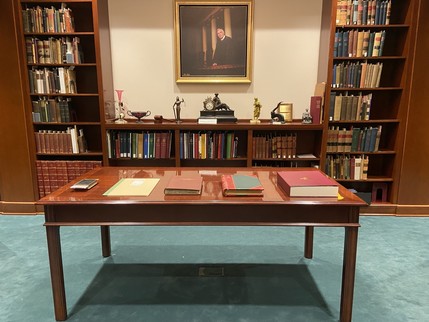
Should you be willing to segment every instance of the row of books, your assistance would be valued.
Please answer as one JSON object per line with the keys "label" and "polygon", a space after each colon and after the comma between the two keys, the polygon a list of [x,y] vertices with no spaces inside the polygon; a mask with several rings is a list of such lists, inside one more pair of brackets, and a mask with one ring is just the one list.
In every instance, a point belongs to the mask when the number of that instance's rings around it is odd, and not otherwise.
{"label": "row of books", "polygon": [[[338,198],[339,186],[337,182],[322,172],[316,169],[306,170],[294,170],[279,171],[269,176],[274,185],[278,186],[290,197],[325,197]],[[219,182],[222,188],[222,195],[226,197],[245,196],[262,197],[264,194],[264,187],[257,174],[221,174]],[[149,196],[160,180],[159,178],[122,178],[103,194],[109,196]],[[185,174],[172,176],[164,187],[164,195],[201,195],[203,190],[205,191],[203,175],[198,174]],[[94,185],[97,181],[93,179],[87,179],[75,184],[76,189],[88,189],[88,185]]]}
{"label": "row of books", "polygon": [[[301,170],[295,170],[279,171],[269,177],[274,184],[279,187],[290,197],[329,197],[337,199],[338,197],[339,186],[337,182],[320,171],[315,169],[309,170]],[[254,174],[237,174],[221,174],[219,182],[222,188],[222,195],[226,197],[245,196],[262,197],[264,194],[264,187],[258,176]],[[111,187],[104,195],[113,196],[149,196],[159,181],[159,178],[122,178]],[[164,188],[164,195],[201,195],[202,191],[205,190],[203,176],[194,174],[190,175],[172,175]],[[85,188],[88,180],[82,184]],[[78,184],[78,189],[82,186]]]}
{"label": "row of books", "polygon": [[329,175],[331,178],[338,179],[363,180],[368,180],[369,157],[364,155],[360,156],[340,155],[342,156],[328,156],[326,160],[325,169],[325,173]]}
{"label": "row of books", "polygon": [[87,143],[82,129],[78,129],[75,125],[74,127],[69,127],[65,130],[61,131],[49,130],[40,130],[34,133],[35,137],[36,145],[36,152],[46,154],[67,154],[74,153],[72,154],[83,153],[88,152]]}
{"label": "row of books", "polygon": [[75,110],[71,106],[71,98],[64,98],[60,97],[56,98],[48,98],[44,97],[32,101],[32,114],[33,122],[61,122],[59,123],[69,122],[77,119]]}
{"label": "row of books", "polygon": [[239,140],[234,132],[226,131],[218,132],[214,131],[200,132],[192,132],[181,132],[179,137],[180,159],[230,159],[238,157],[238,148]]}
{"label": "row of books", "polygon": [[41,69],[33,68],[29,70],[30,92],[34,94],[54,94],[58,93],[65,94],[73,94],[77,93],[76,82],[76,74],[73,66],[71,67],[45,68]]}
{"label": "row of books", "polygon": [[253,161],[252,163],[252,167],[272,167],[287,168],[308,167],[314,167],[318,168],[319,166],[319,161],[310,161],[306,159],[301,161],[297,159],[277,159],[273,160],[261,160]]}
{"label": "row of books", "polygon": [[390,23],[391,5],[391,0],[337,0],[336,21],[336,25],[378,25],[383,24],[387,25]]}
{"label": "row of books", "polygon": [[39,192],[40,198],[56,190],[60,187],[93,169],[102,165],[100,161],[64,160],[36,160],[36,169]]}
{"label": "row of books", "polygon": [[22,10],[23,25],[25,33],[69,33],[75,31],[74,21],[71,9],[66,7],[66,6],[63,2],[60,9],[57,9],[53,6],[43,8],[39,6],[28,8]]}
{"label": "row of books", "polygon": [[337,126],[333,126],[328,129],[327,148],[326,152],[331,153],[365,152],[378,152],[382,129],[381,125],[378,126],[361,128],[357,127],[351,127],[350,129],[344,128],[341,129]]}
{"label": "row of books", "polygon": [[266,133],[268,134],[258,135],[253,137],[252,146],[253,153],[252,156],[255,159],[265,159],[270,158],[279,159],[296,158],[297,133],[290,133],[280,134]]}
{"label": "row of books", "polygon": [[149,159],[162,159],[171,158],[172,135],[171,131],[164,132],[152,131],[141,132],[131,131],[121,131],[111,130],[107,132],[107,137],[108,157],[113,158]]}
{"label": "row of books", "polygon": [[336,31],[335,36],[333,56],[336,57],[377,57],[382,56],[386,34],[386,30],[370,32],[369,30],[365,31],[361,31],[357,30],[352,30],[344,31],[340,30]]}
{"label": "row of books", "polygon": [[74,64],[79,64],[84,62],[82,49],[80,43],[80,37],[62,37],[58,38],[50,37],[44,40],[33,37],[26,37],[25,41],[26,47],[27,63],[32,64],[59,64],[63,63]]}
{"label": "row of books", "polygon": [[380,82],[383,65],[383,63],[379,62],[375,63],[359,62],[355,63],[347,62],[348,63],[341,62],[343,63],[334,64],[333,69],[331,88],[376,88],[380,86]]}
{"label": "row of books", "polygon": [[372,100],[372,93],[370,93],[363,95],[360,93],[357,95],[348,95],[348,93],[341,93],[331,92],[330,100],[329,119],[331,121],[356,120],[370,120],[370,115]]}

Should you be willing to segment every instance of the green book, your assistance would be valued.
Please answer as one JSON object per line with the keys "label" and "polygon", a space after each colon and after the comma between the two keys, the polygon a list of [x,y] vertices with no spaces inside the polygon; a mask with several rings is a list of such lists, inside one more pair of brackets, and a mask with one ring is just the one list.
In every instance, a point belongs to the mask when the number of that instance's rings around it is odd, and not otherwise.
{"label": "green book", "polygon": [[221,177],[222,189],[224,196],[262,196],[264,189],[258,177],[254,175],[232,174],[234,175],[222,175]]}

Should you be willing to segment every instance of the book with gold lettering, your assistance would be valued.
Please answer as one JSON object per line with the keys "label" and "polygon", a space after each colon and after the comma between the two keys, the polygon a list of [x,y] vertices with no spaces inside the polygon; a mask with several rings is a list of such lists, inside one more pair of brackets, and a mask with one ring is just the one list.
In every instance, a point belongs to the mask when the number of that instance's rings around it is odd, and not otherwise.
{"label": "book with gold lettering", "polygon": [[291,170],[289,171],[281,171],[277,172],[277,184],[291,197],[337,197],[339,188],[338,183],[319,170]]}

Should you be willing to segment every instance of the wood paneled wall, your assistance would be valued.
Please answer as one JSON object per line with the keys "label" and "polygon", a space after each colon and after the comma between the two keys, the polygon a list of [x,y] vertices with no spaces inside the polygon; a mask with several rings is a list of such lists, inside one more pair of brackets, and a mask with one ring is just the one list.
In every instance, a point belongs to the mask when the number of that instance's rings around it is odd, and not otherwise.
{"label": "wood paneled wall", "polygon": [[35,212],[34,201],[36,197],[32,164],[27,136],[27,130],[23,100],[19,58],[14,25],[14,0],[1,0],[0,5],[0,26],[1,34],[0,39],[1,43],[0,58],[0,96],[1,100],[0,107],[0,207],[0,213],[30,213]]}
{"label": "wood paneled wall", "polygon": [[411,95],[402,166],[398,199],[398,213],[424,213],[429,214],[429,141],[428,137],[429,119],[429,75],[426,66],[428,61],[429,45],[429,1],[423,0],[420,5],[420,15],[417,33],[416,50],[414,68],[412,79]]}

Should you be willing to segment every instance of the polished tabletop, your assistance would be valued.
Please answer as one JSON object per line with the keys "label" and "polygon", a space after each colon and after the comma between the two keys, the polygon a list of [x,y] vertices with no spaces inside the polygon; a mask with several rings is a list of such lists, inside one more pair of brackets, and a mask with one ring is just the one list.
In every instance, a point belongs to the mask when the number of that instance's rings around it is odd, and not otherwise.
{"label": "polished tabletop", "polygon": [[[298,169],[320,171],[314,168],[226,168],[183,168],[161,167],[157,168],[135,167],[100,167],[91,171],[84,176],[77,179],[39,200],[38,204],[45,205],[77,203],[93,204],[119,204],[123,203],[132,204],[146,203],[199,204],[214,203],[231,204],[243,203],[250,204],[275,204],[279,203],[294,204],[360,206],[367,204],[341,185],[339,190],[340,198],[318,198],[300,197],[290,198],[277,184],[277,171],[289,171]],[[256,196],[248,196],[226,197],[222,195],[221,174],[237,174],[256,175],[264,188],[264,193],[262,197]],[[108,196],[102,195],[122,178],[159,178],[160,180],[152,191],[149,196]],[[201,175],[203,180],[202,195],[164,195],[164,189],[171,177],[176,175],[187,176],[194,176]],[[84,178],[99,178],[99,183],[88,191],[77,191],[69,188],[76,182]]]}

